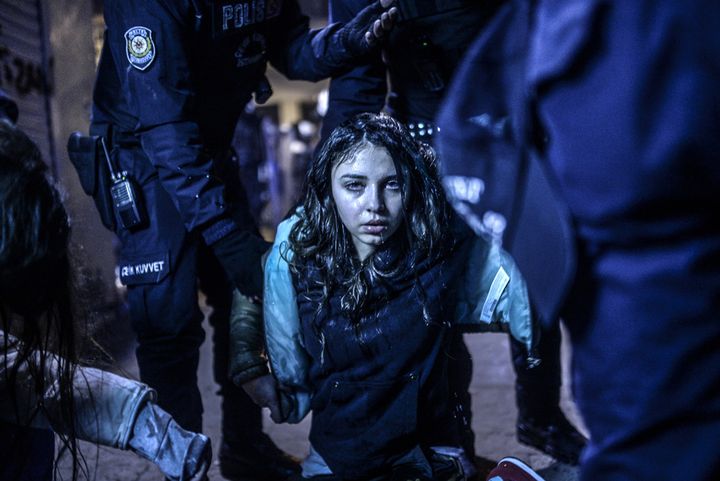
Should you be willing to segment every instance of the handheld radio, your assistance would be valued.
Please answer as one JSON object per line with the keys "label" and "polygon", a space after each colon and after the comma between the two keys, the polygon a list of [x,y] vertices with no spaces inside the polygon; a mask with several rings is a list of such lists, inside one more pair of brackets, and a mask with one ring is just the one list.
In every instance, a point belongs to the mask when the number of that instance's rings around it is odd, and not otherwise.
{"label": "handheld radio", "polygon": [[141,197],[138,195],[136,186],[128,176],[126,171],[119,172],[114,168],[103,137],[100,137],[100,141],[103,151],[111,176],[112,183],[110,190],[113,206],[122,227],[128,230],[140,227],[145,224],[146,220],[145,210],[141,202]]}

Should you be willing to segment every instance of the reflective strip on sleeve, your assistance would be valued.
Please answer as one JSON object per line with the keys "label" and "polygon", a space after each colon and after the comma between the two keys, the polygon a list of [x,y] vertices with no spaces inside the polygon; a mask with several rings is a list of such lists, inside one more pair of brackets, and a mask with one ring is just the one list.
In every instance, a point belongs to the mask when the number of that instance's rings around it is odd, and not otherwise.
{"label": "reflective strip on sleeve", "polygon": [[492,315],[497,305],[504,290],[509,283],[510,277],[502,267],[500,267],[493,280],[486,298],[483,305],[480,317],[481,321],[489,323],[492,322]]}

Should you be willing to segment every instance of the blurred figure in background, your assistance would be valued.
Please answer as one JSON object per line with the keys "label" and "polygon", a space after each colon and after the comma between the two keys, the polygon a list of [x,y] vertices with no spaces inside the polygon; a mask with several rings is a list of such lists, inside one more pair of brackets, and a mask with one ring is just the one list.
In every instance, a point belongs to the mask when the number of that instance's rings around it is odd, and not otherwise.
{"label": "blurred figure in background", "polygon": [[261,168],[266,161],[267,143],[263,126],[263,119],[256,113],[253,102],[249,102],[238,118],[231,144],[234,154],[233,159],[237,164],[242,184],[246,193],[249,210],[254,219],[256,224],[260,225],[261,214],[269,199],[268,186],[261,177]]}

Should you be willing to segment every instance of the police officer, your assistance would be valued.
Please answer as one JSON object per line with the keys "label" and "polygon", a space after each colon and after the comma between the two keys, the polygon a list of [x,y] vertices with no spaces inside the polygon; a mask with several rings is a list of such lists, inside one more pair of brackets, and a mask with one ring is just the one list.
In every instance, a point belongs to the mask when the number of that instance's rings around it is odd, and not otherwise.
{"label": "police officer", "polygon": [[[369,55],[367,62],[340,76],[333,78],[330,86],[328,109],[323,122],[323,139],[343,120],[363,111],[378,112],[382,110],[406,123],[416,138],[431,143],[437,132],[435,118],[452,76],[470,44],[497,11],[503,0],[477,2],[472,0],[399,1],[400,19],[383,46],[382,54]],[[512,358],[516,374],[516,400],[518,408],[517,431],[518,440],[569,464],[575,464],[587,441],[568,421],[559,407],[561,379],[560,348],[560,331],[556,325],[541,332],[537,355],[542,360],[539,366],[530,368],[527,362],[528,354],[523,346],[510,339]],[[454,380],[467,424],[465,448],[474,453],[474,436],[470,428],[471,400],[468,390],[472,374],[472,360],[459,334],[456,344],[458,378]],[[333,21],[346,21],[370,3],[366,0],[330,0],[330,10]],[[502,238],[503,219],[488,217],[482,232],[498,239]],[[452,195],[453,183],[446,183]],[[440,155],[441,164],[446,160]]]}
{"label": "police officer", "polygon": [[510,206],[506,214],[514,234],[509,248],[525,273],[530,294],[548,322],[559,309],[569,330],[573,349],[574,394],[591,436],[580,470],[580,480],[672,479],[717,480],[720,469],[720,221],[717,191],[720,184],[720,91],[716,88],[720,81],[720,3],[713,1],[669,1],[612,2],[599,0],[513,0],[499,13],[485,34],[473,44],[458,71],[441,118],[441,144],[446,155],[448,174],[466,178],[485,177],[488,195],[478,203],[465,202],[469,213],[480,219],[486,209]]}
{"label": "police officer", "polygon": [[[103,221],[116,231],[122,245],[119,263],[120,278],[127,286],[131,321],[138,338],[137,357],[141,379],[158,391],[158,401],[186,430],[201,431],[202,403],[197,384],[198,349],[204,338],[197,296],[198,282],[213,310],[209,320],[214,327],[215,379],[223,396],[220,468],[227,479],[282,479],[297,470],[297,463],[278,449],[262,431],[260,410],[228,376],[228,319],[233,286],[255,301],[263,291],[260,258],[268,245],[257,235],[229,149],[236,121],[254,92],[256,101],[263,102],[271,92],[264,75],[267,61],[291,78],[316,80],[345,69],[354,56],[365,54],[393,20],[378,1],[345,25],[333,24],[320,31],[311,31],[295,0],[210,1],[206,0],[107,0],[103,6],[107,28],[94,93],[91,133],[101,137],[110,157],[102,160],[115,173],[110,191],[114,212]],[[274,408],[273,385],[260,346],[250,347],[241,360],[243,368],[233,376],[263,404]]]}

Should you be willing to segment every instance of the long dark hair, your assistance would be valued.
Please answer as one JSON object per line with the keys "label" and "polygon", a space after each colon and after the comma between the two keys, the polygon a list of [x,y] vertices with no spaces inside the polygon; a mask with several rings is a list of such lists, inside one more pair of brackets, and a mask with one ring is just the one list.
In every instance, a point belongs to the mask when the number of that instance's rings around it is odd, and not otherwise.
{"label": "long dark hair", "polygon": [[[31,420],[45,409],[41,400],[37,406],[19,406],[15,394],[21,385],[17,375],[20,367],[27,363],[30,371],[32,388],[40,401],[48,387],[54,384],[58,387],[60,412],[62,416],[64,433],[58,434],[63,445],[71,454],[73,463],[72,480],[78,479],[79,453],[75,433],[75,412],[73,402],[73,386],[74,366],[77,361],[76,330],[73,315],[69,257],[68,253],[69,229],[68,218],[57,190],[49,179],[46,166],[36,145],[22,132],[5,121],[0,122],[0,326],[5,333],[14,335],[20,342],[11,347],[9,337],[5,336],[2,359],[6,377],[3,381],[15,406],[15,415],[30,407]],[[18,354],[12,365],[7,365],[9,347],[17,349]],[[47,378],[47,367],[57,366],[59,378]],[[10,459],[11,453],[1,453],[10,461],[21,462],[22,458]]]}
{"label": "long dark hair", "polygon": [[[416,141],[401,123],[387,115],[363,113],[345,122],[333,131],[311,164],[306,176],[300,219],[292,228],[289,237],[289,246],[294,255],[290,265],[294,275],[305,276],[308,269],[316,269],[319,275],[318,285],[322,293],[318,308],[326,304],[334,289],[342,286],[346,291],[341,300],[341,309],[353,319],[361,309],[367,297],[369,286],[378,278],[391,278],[413,268],[413,261],[435,255],[442,250],[447,239],[448,225],[447,203],[439,178],[434,151],[426,144]],[[386,149],[393,161],[400,186],[404,218],[403,224],[393,237],[395,242],[399,242],[401,251],[407,255],[388,265],[381,257],[379,249],[363,262],[358,260],[349,234],[340,219],[332,196],[331,175],[334,166],[352,159],[356,153],[368,144]]]}

